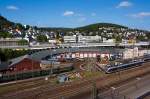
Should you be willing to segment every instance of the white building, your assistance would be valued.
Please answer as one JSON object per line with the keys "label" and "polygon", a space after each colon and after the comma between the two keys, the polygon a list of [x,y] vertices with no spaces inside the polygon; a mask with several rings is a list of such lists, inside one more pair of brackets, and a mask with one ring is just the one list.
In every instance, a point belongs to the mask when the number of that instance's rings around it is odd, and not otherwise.
{"label": "white building", "polygon": [[83,43],[92,42],[100,42],[101,40],[101,36],[95,35],[97,36],[81,36],[83,35],[79,36],[79,42]]}
{"label": "white building", "polygon": [[95,42],[100,42],[101,40],[101,36],[95,35],[97,36],[84,36],[80,35],[78,36],[74,35],[72,36],[64,36],[64,42],[67,43],[75,43],[77,40],[78,43],[82,43]]}
{"label": "white building", "polygon": [[103,38],[103,43],[115,43],[115,39],[111,39],[105,40],[107,39],[104,40]]}
{"label": "white building", "polygon": [[76,41],[76,35],[72,35],[74,36],[64,36],[64,42],[67,43],[75,43]]}
{"label": "white building", "polygon": [[142,56],[146,54],[150,54],[150,50],[139,50],[138,47],[133,48],[135,49],[126,49],[123,53],[123,59],[126,59],[138,57]]}
{"label": "white building", "polygon": [[51,44],[56,44],[58,42],[55,40],[49,40],[48,42]]}
{"label": "white building", "polygon": [[123,53],[123,59],[125,59],[137,57],[139,56],[139,51],[137,47],[133,49],[126,49]]}

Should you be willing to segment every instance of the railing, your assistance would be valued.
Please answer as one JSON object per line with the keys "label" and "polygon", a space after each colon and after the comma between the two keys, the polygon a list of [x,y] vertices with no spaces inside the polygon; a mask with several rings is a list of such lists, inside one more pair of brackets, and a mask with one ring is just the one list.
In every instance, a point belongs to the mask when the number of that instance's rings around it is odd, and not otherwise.
{"label": "railing", "polygon": [[64,72],[67,72],[73,70],[73,66],[68,66],[70,67],[66,67],[59,69],[61,68],[56,68],[50,69],[52,68],[45,70],[33,70],[32,72],[32,70],[25,72],[14,73],[8,74],[3,74],[0,78],[0,83],[9,82],[10,81],[21,80],[31,78],[44,76],[52,74],[56,74]]}

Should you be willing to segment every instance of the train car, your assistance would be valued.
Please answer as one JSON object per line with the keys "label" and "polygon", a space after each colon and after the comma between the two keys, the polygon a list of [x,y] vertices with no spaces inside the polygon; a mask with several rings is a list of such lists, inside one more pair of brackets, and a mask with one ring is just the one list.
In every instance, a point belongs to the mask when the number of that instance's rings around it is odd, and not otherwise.
{"label": "train car", "polygon": [[144,59],[143,57],[144,62],[150,62],[150,55],[144,55]]}
{"label": "train car", "polygon": [[123,70],[131,68],[142,65],[144,62],[143,60],[136,60],[138,61],[134,61],[124,64],[122,64],[114,66],[108,66],[106,69],[105,67],[105,72],[108,73],[112,73]]}

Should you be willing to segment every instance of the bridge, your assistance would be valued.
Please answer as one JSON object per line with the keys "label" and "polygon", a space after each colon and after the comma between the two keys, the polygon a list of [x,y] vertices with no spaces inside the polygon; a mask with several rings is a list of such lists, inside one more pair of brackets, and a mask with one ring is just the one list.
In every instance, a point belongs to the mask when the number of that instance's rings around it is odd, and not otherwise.
{"label": "bridge", "polygon": [[52,48],[56,48],[63,47],[61,48],[70,47],[79,47],[77,48],[84,47],[126,47],[135,46],[140,47],[138,46],[143,46],[147,47],[150,46],[150,43],[148,42],[145,42],[141,43],[136,43],[132,44],[126,43],[66,43],[54,45],[55,44],[46,44],[36,45],[28,46],[30,45],[18,46],[12,46],[14,45],[10,46],[0,46],[0,48],[4,49],[8,48],[9,49],[41,49]]}

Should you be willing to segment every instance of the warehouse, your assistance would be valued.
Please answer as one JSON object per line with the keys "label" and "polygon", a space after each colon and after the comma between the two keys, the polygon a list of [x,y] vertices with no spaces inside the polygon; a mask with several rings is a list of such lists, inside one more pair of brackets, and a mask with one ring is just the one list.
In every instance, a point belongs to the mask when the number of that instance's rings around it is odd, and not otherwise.
{"label": "warehouse", "polygon": [[40,61],[35,60],[31,59],[28,55],[26,55],[10,60],[4,64],[0,64],[4,66],[1,66],[1,72],[5,73],[8,72],[6,73],[18,72],[19,73],[20,72],[34,70],[40,70],[41,69],[40,65]]}

